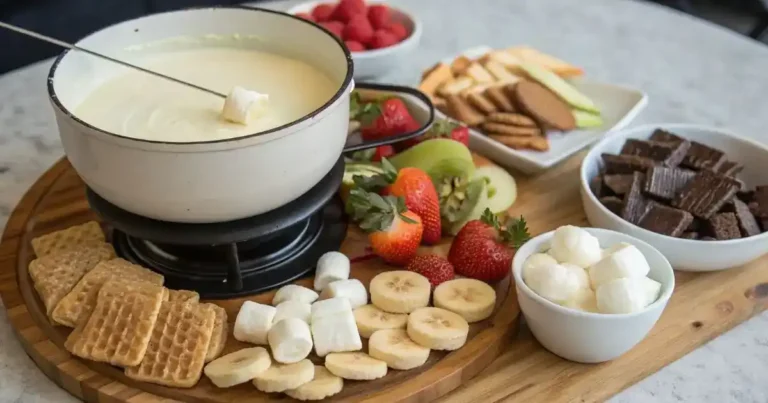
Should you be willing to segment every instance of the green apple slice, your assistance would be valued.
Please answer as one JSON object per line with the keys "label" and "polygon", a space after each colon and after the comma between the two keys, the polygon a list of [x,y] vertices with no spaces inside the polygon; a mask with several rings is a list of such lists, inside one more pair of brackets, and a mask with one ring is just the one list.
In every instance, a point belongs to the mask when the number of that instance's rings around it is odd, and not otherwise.
{"label": "green apple slice", "polygon": [[520,63],[520,67],[532,78],[549,89],[574,108],[597,114],[601,113],[599,109],[592,100],[580,92],[574,87],[562,78],[553,72],[545,68],[539,66],[534,63]]}
{"label": "green apple slice", "polygon": [[486,184],[486,190],[488,198],[488,206],[494,214],[505,212],[513,205],[516,200],[517,194],[517,188],[515,178],[501,167],[494,165],[486,165],[476,168],[474,175],[474,179],[478,179],[482,178]]}
{"label": "green apple slice", "polygon": [[576,126],[580,128],[593,128],[602,126],[604,122],[601,117],[601,116],[591,113],[580,110],[573,110],[572,112],[575,118],[576,122]]}

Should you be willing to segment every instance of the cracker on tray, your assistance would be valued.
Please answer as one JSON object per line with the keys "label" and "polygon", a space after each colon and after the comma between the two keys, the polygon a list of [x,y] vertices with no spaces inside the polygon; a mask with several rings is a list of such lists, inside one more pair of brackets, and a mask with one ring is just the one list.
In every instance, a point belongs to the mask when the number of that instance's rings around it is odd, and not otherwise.
{"label": "cracker on tray", "polygon": [[169,296],[168,301],[170,302],[183,301],[195,303],[198,303],[200,299],[200,295],[197,292],[188,290],[169,290]]}
{"label": "cracker on tray", "polygon": [[221,354],[227,341],[229,332],[228,319],[227,314],[225,309],[215,304],[205,304],[211,306],[215,313],[215,320],[211,340],[205,359],[206,363],[214,360]]}
{"label": "cracker on tray", "polygon": [[100,244],[105,242],[105,236],[99,224],[95,221],[91,221],[83,224],[74,226],[37,237],[31,240],[31,244],[34,252],[37,257],[42,257],[57,251],[64,251],[83,244]]}

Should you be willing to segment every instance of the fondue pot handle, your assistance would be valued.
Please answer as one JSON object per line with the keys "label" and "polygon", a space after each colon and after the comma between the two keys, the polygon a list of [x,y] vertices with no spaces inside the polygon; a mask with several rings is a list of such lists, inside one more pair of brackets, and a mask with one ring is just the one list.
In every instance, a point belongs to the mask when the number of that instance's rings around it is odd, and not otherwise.
{"label": "fondue pot handle", "polygon": [[426,133],[433,123],[435,115],[434,107],[429,97],[420,91],[414,88],[394,85],[356,82],[356,90],[361,90],[364,92],[373,93],[377,96],[399,96],[405,103],[415,120],[420,123],[419,127],[412,131],[398,135],[384,138],[366,141],[360,135],[359,131],[349,136],[343,151],[348,152],[362,150],[395,143],[417,137]]}

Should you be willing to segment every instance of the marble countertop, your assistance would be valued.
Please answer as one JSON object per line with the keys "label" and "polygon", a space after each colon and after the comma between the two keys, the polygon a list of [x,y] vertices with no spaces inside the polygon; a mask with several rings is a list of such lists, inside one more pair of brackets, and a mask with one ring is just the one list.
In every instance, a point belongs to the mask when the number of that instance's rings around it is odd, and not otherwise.
{"label": "marble countertop", "polygon": [[[409,62],[390,72],[382,81],[414,85],[421,71],[439,59],[477,45],[501,47],[524,43],[552,53],[585,68],[591,78],[641,88],[649,94],[650,104],[633,124],[659,122],[689,122],[726,127],[745,136],[768,142],[765,112],[768,108],[768,47],[706,22],[653,5],[625,0],[452,0],[390,0],[394,4],[409,9],[424,22],[424,34],[420,48]],[[631,403],[648,402],[768,402],[768,313],[762,313],[614,397],[611,402]],[[9,214],[27,188],[56,160],[63,155],[44,85],[50,60],[0,76],[0,226],[4,226]],[[0,310],[0,402],[67,402],[75,400],[46,378],[26,355],[10,329],[4,310]],[[277,8],[287,7],[295,1],[278,3]]]}

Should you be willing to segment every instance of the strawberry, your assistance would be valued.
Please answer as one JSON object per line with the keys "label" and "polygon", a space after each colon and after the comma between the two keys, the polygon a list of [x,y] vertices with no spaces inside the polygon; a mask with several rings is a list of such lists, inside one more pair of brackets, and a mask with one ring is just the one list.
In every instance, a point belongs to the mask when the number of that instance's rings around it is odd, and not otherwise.
{"label": "strawberry", "polygon": [[352,17],[346,25],[343,32],[343,36],[346,41],[356,41],[366,45],[370,41],[373,36],[374,32],[373,28],[367,18],[363,14]]}
{"label": "strawberry", "polygon": [[468,277],[488,282],[501,280],[509,273],[513,256],[517,248],[530,239],[525,220],[521,217],[515,220],[509,220],[506,224],[506,228],[502,228],[497,216],[486,208],[480,220],[473,220],[467,223],[459,232],[453,241],[449,252],[448,259],[453,265],[457,274]]}
{"label": "strawberry", "polygon": [[394,34],[398,41],[399,42],[405,39],[409,36],[408,32],[404,25],[400,23],[391,23],[385,28],[393,34]]}
{"label": "strawberry", "polygon": [[353,177],[355,184],[362,189],[369,191],[380,192],[385,195],[403,197],[407,208],[417,214],[420,218],[424,228],[422,241],[426,244],[434,244],[440,241],[442,229],[439,200],[436,189],[430,177],[423,171],[417,168],[410,167],[404,168],[399,171],[384,157],[381,161],[384,174],[369,177],[357,176]]}
{"label": "strawberry", "polygon": [[359,52],[364,51],[366,50],[365,46],[361,43],[360,42],[347,40],[345,43],[346,46],[350,52]]}
{"label": "strawberry", "polygon": [[336,5],[332,4],[319,4],[312,9],[310,14],[313,17],[315,21],[320,22],[330,21],[333,14],[336,9]]}
{"label": "strawberry", "polygon": [[446,281],[452,280],[455,277],[454,268],[452,264],[444,258],[436,255],[421,255],[416,257],[407,264],[407,270],[413,271],[426,277],[429,281],[433,288]]}
{"label": "strawberry", "polygon": [[368,233],[368,238],[374,253],[390,264],[404,266],[415,257],[422,237],[423,227],[419,216],[407,209],[403,198],[391,196],[383,197],[375,193],[369,192],[359,188],[353,188],[350,192],[346,205],[347,212],[354,220],[358,221],[361,229]]}
{"label": "strawberry", "polygon": [[344,29],[345,28],[343,23],[336,21],[325,21],[318,24],[325,28],[333,34],[339,38],[342,38]]}
{"label": "strawberry", "polygon": [[366,6],[363,0],[341,0],[335,10],[332,16],[333,19],[346,23],[350,21],[353,17],[366,14]]}
{"label": "strawberry", "polygon": [[315,21],[314,17],[308,13],[298,13],[294,16],[310,21]]}
{"label": "strawberry", "polygon": [[381,29],[375,31],[369,43],[369,47],[372,49],[379,49],[389,47],[394,45],[399,42],[396,36],[388,30]]}
{"label": "strawberry", "polygon": [[384,145],[376,147],[374,154],[370,160],[374,162],[382,161],[382,159],[389,157],[395,154],[395,148],[391,145]]}
{"label": "strawberry", "polygon": [[402,100],[396,97],[391,97],[375,102],[367,103],[364,108],[360,113],[358,117],[361,123],[361,136],[366,140],[372,140],[400,134],[407,132],[409,128],[413,127],[415,121]]}
{"label": "strawberry", "polygon": [[469,128],[449,120],[439,120],[433,124],[428,134],[429,138],[444,137],[457,141],[467,146],[469,145]]}
{"label": "strawberry", "polygon": [[376,29],[383,29],[387,27],[390,23],[391,16],[389,6],[382,4],[375,5],[368,6],[367,16],[372,26]]}

